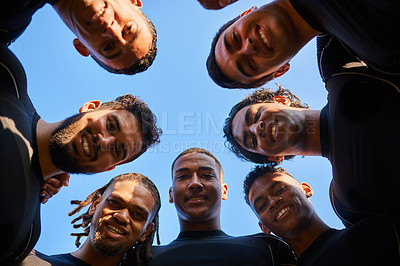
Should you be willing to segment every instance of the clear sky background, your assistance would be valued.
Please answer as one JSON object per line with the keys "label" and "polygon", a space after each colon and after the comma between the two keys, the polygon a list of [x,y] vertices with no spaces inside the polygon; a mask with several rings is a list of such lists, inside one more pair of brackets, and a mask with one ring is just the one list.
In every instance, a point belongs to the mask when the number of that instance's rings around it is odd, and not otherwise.
{"label": "clear sky background", "polygon": [[[213,36],[223,24],[253,5],[259,6],[267,2],[259,1],[241,0],[221,10],[205,10],[196,0],[180,0],[168,1],[144,0],[143,12],[152,20],[158,31],[158,54],[152,66],[145,72],[132,76],[122,76],[109,73],[101,68],[91,59],[80,56],[72,46],[73,35],[49,4],[37,12],[27,30],[10,48],[22,62],[28,78],[28,92],[38,113],[46,122],[55,122],[77,113],[81,105],[90,100],[108,101],[127,93],[140,96],[158,117],[158,124],[164,131],[159,145],[149,150],[133,162],[117,167],[113,171],[92,175],[71,175],[69,187],[65,187],[41,208],[42,232],[35,249],[46,254],[68,253],[75,250],[75,237],[70,236],[70,232],[82,232],[72,228],[68,212],[73,209],[70,200],[85,199],[87,195],[105,184],[113,177],[123,173],[134,172],[144,174],[153,180],[160,191],[162,203],[160,214],[160,233],[162,245],[175,239],[179,232],[179,224],[174,206],[168,202],[168,190],[171,185],[171,163],[180,152],[191,147],[202,147],[212,152],[221,161],[224,171],[224,180],[228,185],[228,199],[222,203],[221,221],[222,229],[228,234],[236,236],[261,232],[255,216],[244,201],[242,187],[244,178],[255,165],[240,160],[225,148],[222,128],[225,119],[232,106],[254,90],[231,90],[220,88],[209,78],[205,65]],[[315,40],[312,40],[291,62],[291,70],[274,81],[290,89],[313,109],[321,109],[326,103],[327,93],[320,78],[317,67]],[[314,188],[314,196],[310,198],[318,213],[327,224],[335,228],[344,228],[332,209],[328,196],[329,186],[332,175],[329,161],[321,157],[298,157],[282,164],[297,180],[307,182]],[[264,87],[277,88],[273,82]]]}

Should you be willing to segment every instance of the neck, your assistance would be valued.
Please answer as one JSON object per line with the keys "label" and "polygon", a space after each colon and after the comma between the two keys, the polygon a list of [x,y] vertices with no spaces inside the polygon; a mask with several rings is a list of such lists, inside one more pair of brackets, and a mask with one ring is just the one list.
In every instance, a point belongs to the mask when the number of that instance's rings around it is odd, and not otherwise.
{"label": "neck", "polygon": [[48,123],[41,119],[38,122],[36,130],[37,136],[38,153],[39,157],[39,161],[43,176],[43,178],[45,181],[51,177],[64,172],[59,169],[54,165],[50,155],[49,146],[49,141],[52,133],[58,126],[62,122],[52,123]]}
{"label": "neck", "polygon": [[108,266],[119,265],[119,264],[122,259],[124,254],[118,254],[114,256],[105,256],[96,252],[91,243],[90,242],[89,238],[88,237],[82,246],[82,247],[77,250],[76,251],[71,253],[71,255],[91,265],[103,266]]}
{"label": "neck", "polygon": [[272,3],[278,4],[281,8],[285,9],[291,19],[294,26],[296,27],[298,34],[299,39],[303,47],[306,44],[313,38],[321,33],[310,26],[300,15],[297,11],[292,5],[290,1],[291,0],[276,0]]}
{"label": "neck", "polygon": [[318,237],[326,231],[330,229],[330,227],[324,223],[316,213],[315,213],[311,221],[307,221],[307,223],[296,233],[290,236],[286,237],[281,237],[291,248],[295,253],[298,258]]}
{"label": "neck", "polygon": [[220,221],[219,216],[218,219],[213,219],[209,221],[190,221],[180,218],[179,217],[180,227],[180,232],[191,231],[204,231],[217,230],[221,230]]}

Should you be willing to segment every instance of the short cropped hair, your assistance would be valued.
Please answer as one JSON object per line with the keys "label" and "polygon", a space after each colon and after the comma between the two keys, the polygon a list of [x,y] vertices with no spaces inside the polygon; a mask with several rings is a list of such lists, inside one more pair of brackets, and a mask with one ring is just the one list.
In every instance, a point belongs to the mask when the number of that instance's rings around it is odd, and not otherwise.
{"label": "short cropped hair", "polygon": [[162,130],[156,126],[157,119],[145,102],[144,102],[138,97],[128,94],[119,97],[112,101],[102,103],[99,108],[98,108],[93,111],[100,110],[125,110],[133,114],[138,120],[141,130],[143,144],[141,149],[138,154],[129,159],[127,162],[129,162],[137,158],[145,152],[148,148],[157,144],[160,142],[160,135],[162,134]]}
{"label": "short cropped hair", "polygon": [[[232,108],[227,118],[226,118],[223,130],[224,130],[224,136],[226,139],[225,143],[228,149],[232,151],[239,158],[244,160],[262,164],[267,163],[272,165],[276,165],[279,163],[269,161],[266,156],[255,153],[248,151],[239,144],[234,137],[232,131],[232,122],[236,114],[242,109],[247,106],[258,103],[274,103],[274,96],[283,96],[289,99],[291,102],[290,106],[292,107],[309,109],[309,107],[307,104],[301,103],[300,99],[291,92],[290,90],[286,89],[282,86],[278,85],[278,89],[276,91],[272,91],[268,89],[261,89],[257,90],[250,94],[245,98],[235,105]],[[289,155],[284,157],[289,160],[295,156]]]}
{"label": "short cropped hair", "polygon": [[154,60],[157,53],[157,44],[156,46],[157,38],[157,33],[154,25],[142,11],[141,12],[150,29],[152,37],[152,44],[149,50],[146,55],[141,58],[138,62],[127,68],[123,69],[116,69],[111,67],[107,65],[98,58],[91,54],[91,57],[104,69],[111,73],[118,74],[133,75],[144,71],[148,69],[152,64]]}
{"label": "short cropped hair", "polygon": [[240,16],[238,16],[224,24],[218,31],[215,36],[212,42],[211,47],[210,53],[207,59],[206,64],[209,75],[214,82],[218,85],[224,88],[245,88],[243,89],[252,88],[256,88],[261,86],[274,78],[272,73],[265,76],[253,83],[249,84],[243,84],[237,81],[232,80],[225,75],[217,64],[215,56],[215,50],[216,44],[220,37],[223,32],[230,26],[240,18]]}
{"label": "short cropped hair", "polygon": [[175,164],[176,161],[181,157],[188,154],[195,153],[200,153],[208,155],[210,157],[215,160],[220,169],[219,169],[222,174],[223,172],[222,166],[221,164],[217,158],[210,152],[209,151],[202,148],[194,147],[185,150],[178,155],[173,162],[171,168],[172,178],[173,176],[173,168]]}
{"label": "short cropped hair", "polygon": [[[88,195],[85,201],[73,200],[70,203],[79,205],[67,215],[72,216],[88,205],[93,202],[97,195],[102,195],[111,186],[112,186],[118,182],[127,181],[132,181],[142,185],[151,192],[154,201],[154,205],[152,209],[153,213],[153,217],[150,218],[154,224],[154,229],[148,236],[144,242],[137,242],[134,248],[127,251],[120,265],[146,265],[146,262],[151,259],[151,252],[150,252],[155,234],[157,237],[157,244],[160,245],[159,232],[159,216],[158,214],[161,207],[161,202],[159,192],[154,183],[146,176],[136,173],[128,173],[119,175],[110,180],[107,184]],[[76,236],[77,238],[75,244],[78,248],[80,245],[80,238],[84,236],[88,236],[90,231],[90,226],[93,215],[89,214],[89,208],[85,213],[72,220],[72,224],[75,229],[81,227],[84,229],[84,233],[72,233],[71,236]],[[79,224],[73,224],[80,220],[83,221]]]}
{"label": "short cropped hair", "polygon": [[249,198],[249,194],[251,187],[255,181],[255,180],[264,175],[270,173],[280,173],[285,174],[292,177],[293,179],[293,176],[287,172],[284,168],[280,167],[276,167],[269,165],[258,165],[247,175],[244,181],[243,187],[244,195],[245,200],[248,205],[250,205]]}

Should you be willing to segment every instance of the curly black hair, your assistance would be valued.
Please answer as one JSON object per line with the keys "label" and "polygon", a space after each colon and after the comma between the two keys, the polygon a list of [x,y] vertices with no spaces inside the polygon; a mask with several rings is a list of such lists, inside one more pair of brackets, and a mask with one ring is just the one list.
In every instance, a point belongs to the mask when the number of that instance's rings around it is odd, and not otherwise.
{"label": "curly black hair", "polygon": [[[151,249],[155,234],[157,238],[157,244],[160,245],[159,230],[159,218],[158,213],[161,206],[161,202],[159,192],[154,183],[146,176],[136,173],[128,173],[119,175],[110,180],[107,184],[88,195],[84,201],[76,200],[72,200],[71,203],[79,205],[67,215],[71,216],[77,213],[83,208],[93,202],[97,195],[101,195],[111,186],[118,182],[125,181],[132,181],[137,182],[147,188],[151,193],[155,202],[153,209],[154,211],[152,221],[154,224],[154,228],[144,242],[137,242],[134,248],[127,251],[120,265],[133,265],[143,265],[151,259]],[[93,215],[89,214],[89,208],[85,213],[76,218],[71,221],[75,229],[82,227],[84,229],[84,233],[71,233],[71,235],[76,237],[75,245],[79,248],[81,237],[88,236],[90,231],[90,226]],[[82,220],[81,224],[75,224],[78,220]]]}
{"label": "curly black hair", "polygon": [[102,103],[98,108],[94,110],[124,110],[128,111],[134,115],[138,120],[140,127],[141,125],[142,143],[142,149],[134,156],[127,161],[128,162],[133,160],[137,158],[141,155],[150,147],[154,146],[160,142],[160,135],[162,134],[162,130],[156,126],[157,119],[156,117],[149,108],[147,104],[138,97],[128,94],[119,97],[112,101]]}
{"label": "curly black hair", "polygon": [[157,52],[157,33],[156,29],[154,25],[142,11],[140,11],[142,14],[144,19],[147,23],[150,29],[152,37],[152,43],[150,49],[145,56],[141,58],[138,62],[127,68],[123,69],[116,69],[109,66],[93,55],[91,53],[91,57],[104,69],[111,73],[118,74],[133,75],[144,71],[148,69],[152,64],[156,56]]}
{"label": "curly black hair", "polygon": [[[224,136],[226,139],[225,143],[228,149],[232,151],[236,156],[244,160],[262,164],[267,163],[271,165],[271,166],[279,164],[279,162],[273,162],[268,160],[266,156],[251,152],[248,151],[239,144],[234,137],[232,131],[232,122],[236,114],[242,109],[247,106],[258,103],[270,103],[274,102],[274,96],[283,96],[289,99],[291,103],[289,106],[299,108],[304,108],[308,109],[310,107],[307,104],[301,103],[300,99],[296,96],[289,90],[277,84],[278,88],[275,92],[268,89],[261,88],[248,95],[248,96],[232,107],[231,111],[225,121],[224,128]],[[295,156],[290,155],[285,157],[285,159],[290,159]]]}

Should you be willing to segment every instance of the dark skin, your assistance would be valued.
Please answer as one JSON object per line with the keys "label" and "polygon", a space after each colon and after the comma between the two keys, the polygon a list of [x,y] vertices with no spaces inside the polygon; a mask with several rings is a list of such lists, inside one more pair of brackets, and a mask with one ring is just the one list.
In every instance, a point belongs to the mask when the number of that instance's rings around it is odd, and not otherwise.
{"label": "dark skin", "polygon": [[216,10],[224,8],[224,7],[233,3],[237,1],[238,0],[197,0],[205,9],[209,9]]}
{"label": "dark skin", "polygon": [[70,175],[69,173],[61,173],[50,178],[42,185],[40,193],[40,202],[43,204],[47,202],[52,196],[58,193],[62,186],[68,186]]}

